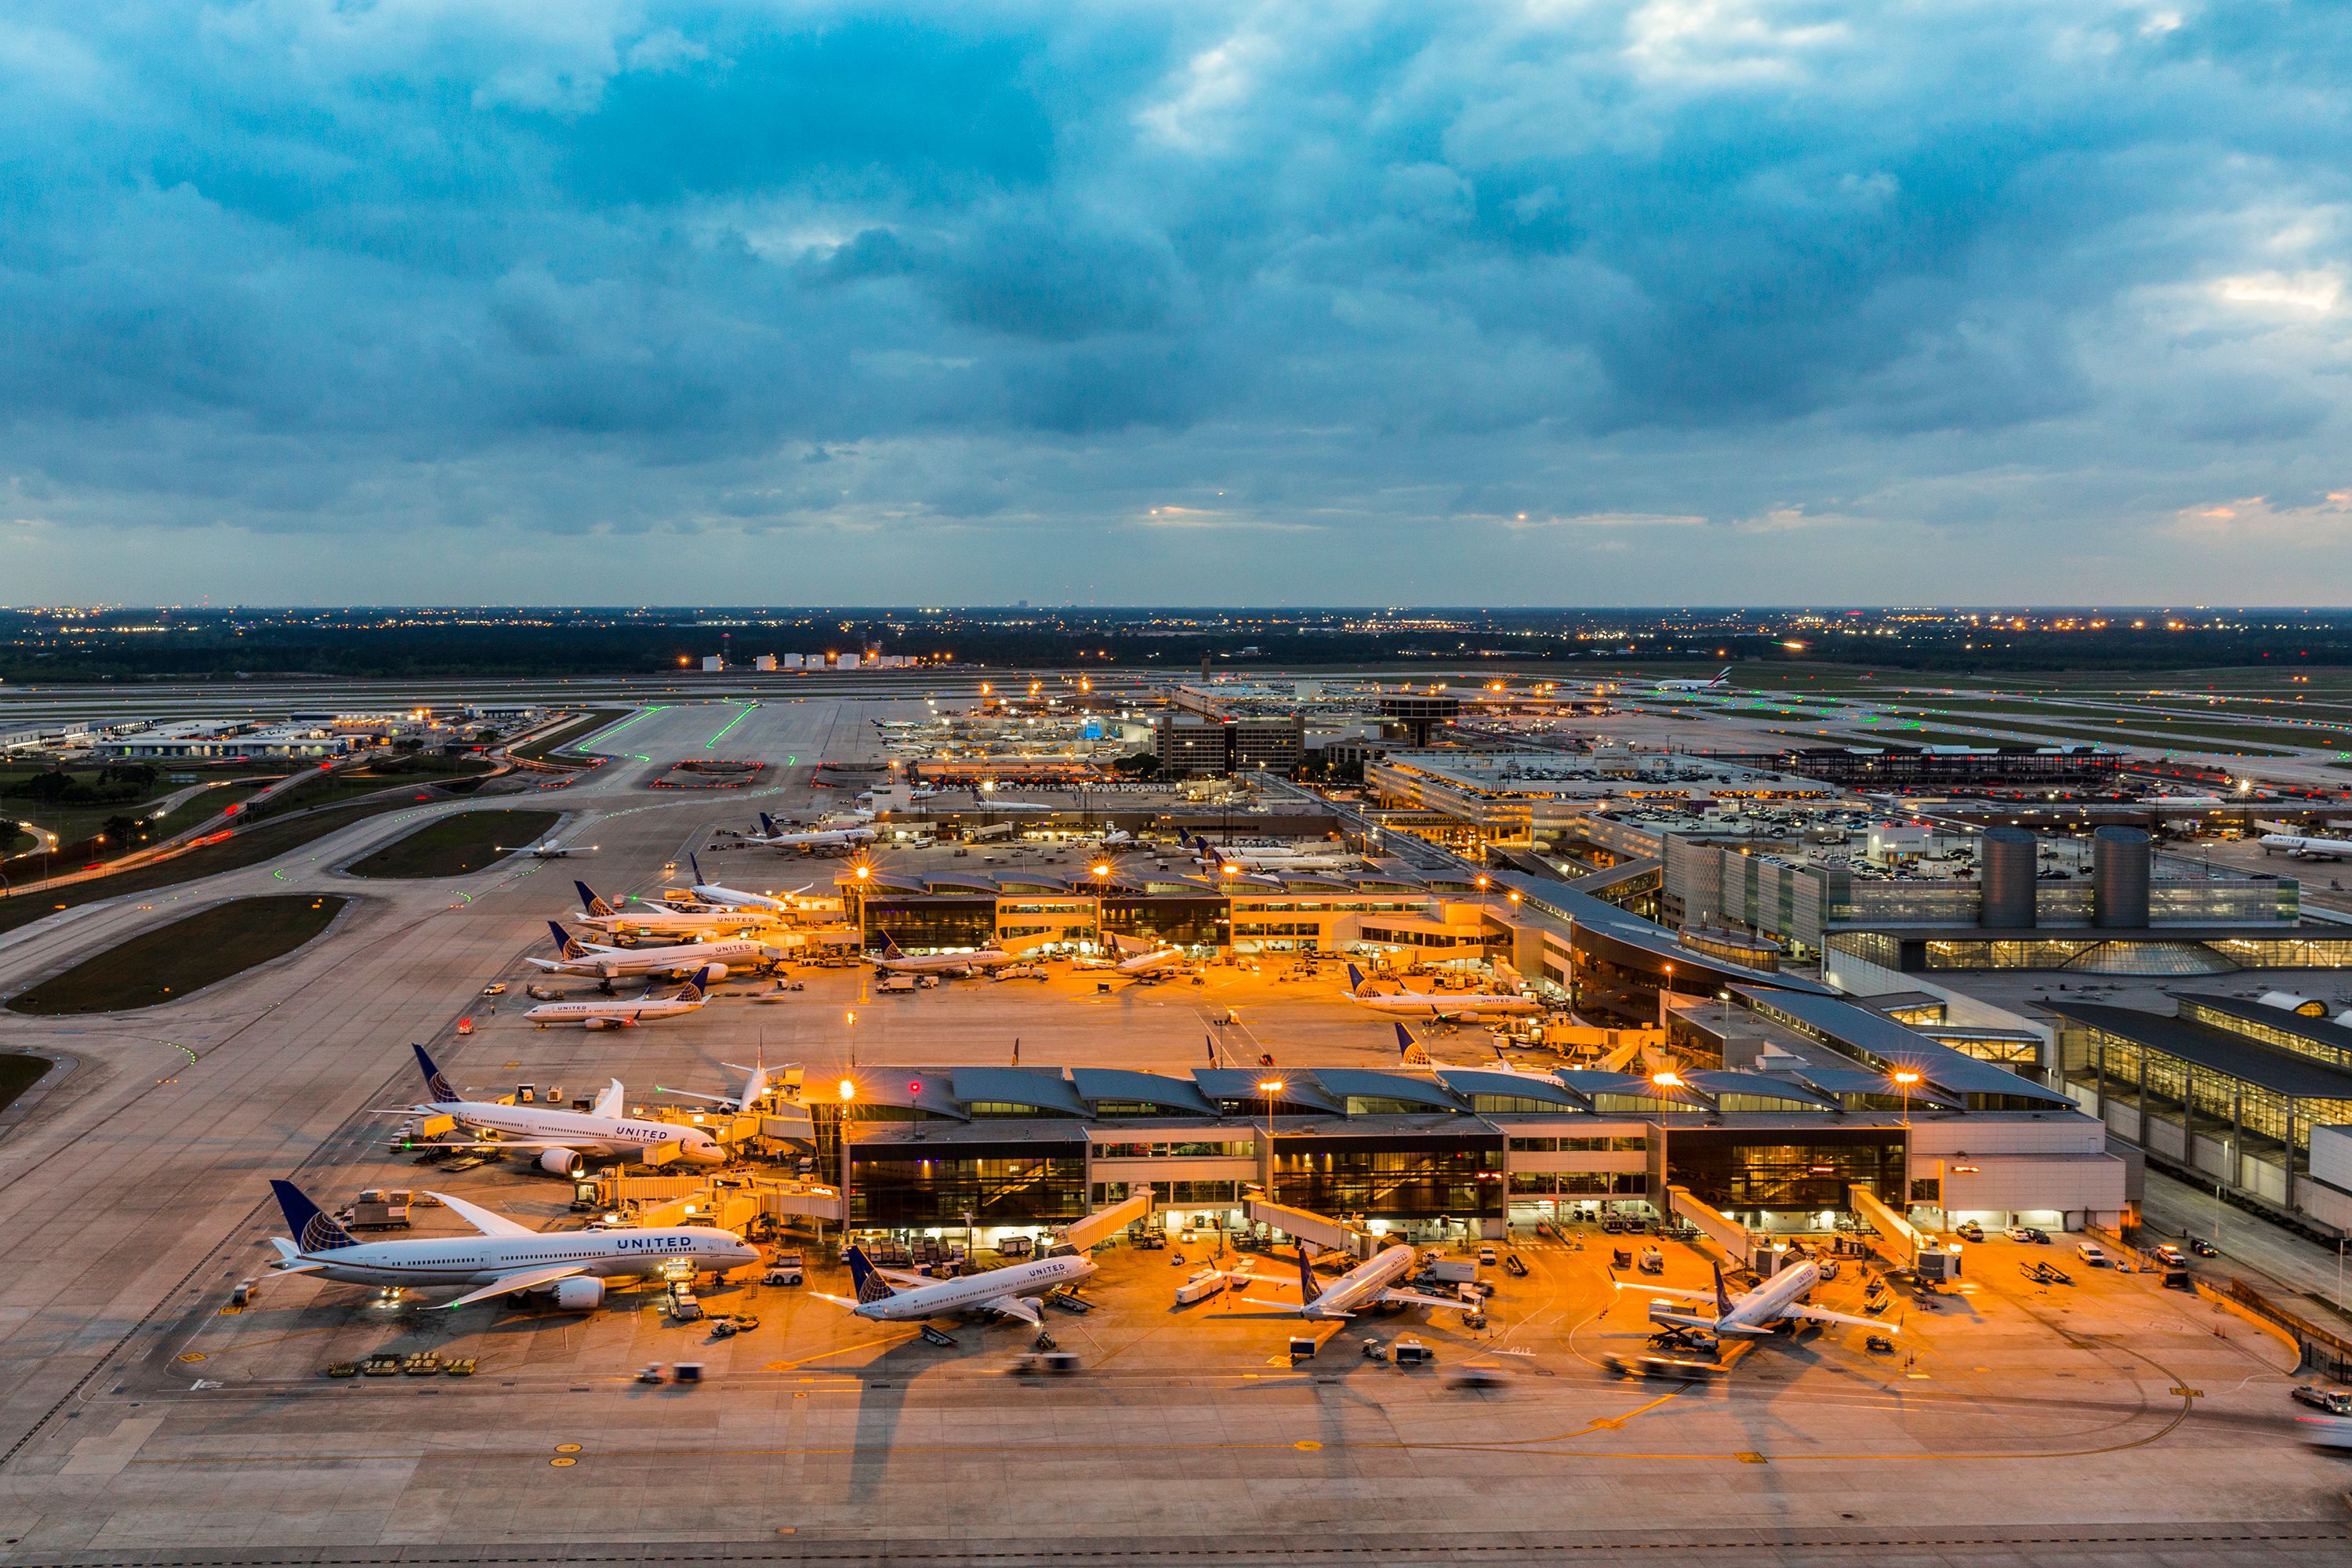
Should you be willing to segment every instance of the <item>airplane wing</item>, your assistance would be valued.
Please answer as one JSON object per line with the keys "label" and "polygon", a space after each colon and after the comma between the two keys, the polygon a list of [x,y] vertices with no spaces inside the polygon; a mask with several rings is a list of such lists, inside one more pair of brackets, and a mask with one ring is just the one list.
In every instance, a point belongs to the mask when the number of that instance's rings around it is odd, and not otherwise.
{"label": "airplane wing", "polygon": [[1874,1319],[1843,1314],[1807,1305],[1799,1304],[1782,1308],[1781,1317],[1817,1322],[1879,1329],[1888,1332],[1899,1332],[1899,1325],[1881,1322]]}
{"label": "airplane wing", "polygon": [[1035,1304],[1024,1298],[1013,1295],[1006,1295],[983,1303],[985,1309],[1020,1320],[1032,1326],[1039,1326],[1042,1321],[1042,1314]]}
{"label": "airplane wing", "polygon": [[623,1113],[625,1097],[623,1083],[617,1079],[611,1080],[607,1089],[599,1095],[590,1114],[598,1117],[610,1119],[618,1117]]}
{"label": "airplane wing", "polygon": [[587,1268],[582,1265],[554,1265],[520,1271],[502,1276],[491,1284],[478,1289],[443,1304],[441,1310],[449,1310],[503,1294],[536,1288],[585,1273]]}
{"label": "airplane wing", "polygon": [[[1240,1299],[1243,1305],[1276,1312],[1290,1314],[1304,1314],[1305,1308],[1295,1303],[1268,1301],[1255,1298],[1245,1297]],[[1352,1317],[1351,1313],[1336,1313],[1332,1316]],[[1255,1283],[1268,1283],[1272,1282],[1261,1280]]]}
{"label": "airplane wing", "polygon": [[1639,1290],[1647,1294],[1676,1298],[1706,1303],[1712,1305],[1717,1303],[1717,1299],[1714,1292],[1685,1289],[1643,1284],[1636,1281],[1617,1280],[1613,1282],[1619,1290]]}
{"label": "airplane wing", "polygon": [[538,1234],[526,1226],[475,1204],[436,1192],[429,1194],[484,1235],[502,1237],[520,1237]]}
{"label": "airplane wing", "polygon": [[1457,1298],[1445,1298],[1389,1288],[1381,1292],[1375,1300],[1386,1303],[1447,1309],[1466,1312],[1476,1312],[1480,1304]]}

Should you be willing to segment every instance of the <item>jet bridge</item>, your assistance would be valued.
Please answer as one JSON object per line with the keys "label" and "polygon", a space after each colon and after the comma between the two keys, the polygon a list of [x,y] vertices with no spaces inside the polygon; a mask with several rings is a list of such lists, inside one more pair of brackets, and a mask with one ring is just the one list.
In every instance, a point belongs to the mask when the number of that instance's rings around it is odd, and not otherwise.
{"label": "jet bridge", "polygon": [[1957,1279],[1960,1271],[1959,1244],[1956,1242],[1948,1249],[1937,1237],[1918,1229],[1866,1187],[1852,1188],[1852,1203],[1856,1212],[1876,1228],[1898,1267],[1909,1268],[1920,1280],[1933,1282]]}
{"label": "jet bridge", "polygon": [[1244,1201],[1244,1215],[1254,1224],[1262,1223],[1324,1249],[1340,1251],[1360,1258],[1369,1258],[1378,1252],[1381,1239],[1372,1234],[1312,1212],[1287,1206],[1253,1196]]}
{"label": "jet bridge", "polygon": [[1083,1252],[1122,1231],[1129,1225],[1148,1218],[1153,1206],[1151,1194],[1148,1185],[1144,1190],[1113,1206],[1092,1213],[1069,1226],[1061,1234],[1059,1240]]}
{"label": "jet bridge", "polygon": [[1769,1249],[1769,1241],[1748,1231],[1746,1227],[1693,1195],[1685,1186],[1670,1185],[1667,1190],[1669,1213],[1696,1226],[1739,1265],[1751,1268],[1759,1267],[1759,1252]]}

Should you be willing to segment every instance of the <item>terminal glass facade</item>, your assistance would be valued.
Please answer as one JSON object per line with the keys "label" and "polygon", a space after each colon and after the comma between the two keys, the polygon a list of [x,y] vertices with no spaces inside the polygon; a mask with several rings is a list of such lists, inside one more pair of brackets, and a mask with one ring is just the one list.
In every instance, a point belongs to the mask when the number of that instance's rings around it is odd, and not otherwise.
{"label": "terminal glass facade", "polygon": [[1452,1138],[1368,1140],[1319,1136],[1275,1140],[1274,1195],[1282,1204],[1328,1215],[1403,1219],[1499,1215],[1505,1211],[1502,1139],[1470,1141]]}
{"label": "terminal glass facade", "polygon": [[1904,1201],[1904,1133],[1900,1129],[1745,1130],[1721,1128],[1675,1129],[1670,1134],[1666,1152],[1668,1179],[1715,1207],[1726,1211],[1838,1210],[1849,1207],[1851,1188],[1866,1187],[1900,1208]]}
{"label": "terminal glass facade", "polygon": [[884,946],[884,936],[909,952],[945,948],[982,948],[992,944],[997,935],[996,901],[992,899],[895,897],[866,899],[864,903],[863,922],[867,946],[878,950]]}
{"label": "terminal glass facade", "polygon": [[1046,1155],[1032,1145],[996,1147],[968,1144],[915,1151],[895,1144],[870,1150],[852,1146],[851,1226],[876,1228],[951,1226],[965,1225],[968,1213],[978,1226],[1059,1224],[1083,1217],[1087,1211],[1087,1161],[1083,1143]]}

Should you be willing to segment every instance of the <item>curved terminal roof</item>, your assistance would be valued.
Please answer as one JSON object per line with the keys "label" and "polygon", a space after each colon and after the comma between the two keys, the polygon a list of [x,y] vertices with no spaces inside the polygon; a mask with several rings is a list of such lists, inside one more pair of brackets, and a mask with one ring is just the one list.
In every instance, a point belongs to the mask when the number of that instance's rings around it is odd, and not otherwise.
{"label": "curved terminal roof", "polygon": [[1344,1101],[1351,1100],[1393,1100],[1444,1111],[1464,1111],[1469,1108],[1444,1085],[1414,1075],[1370,1069],[1318,1068],[1312,1072],[1313,1080],[1328,1094]]}
{"label": "curved terminal roof", "polygon": [[1217,1115],[1218,1108],[1192,1079],[1123,1068],[1072,1068],[1069,1075],[1076,1092],[1092,1109],[1103,1102],[1139,1103],[1162,1108],[1171,1115]]}
{"label": "curved terminal roof", "polygon": [[1571,1113],[1590,1113],[1590,1104],[1552,1077],[1493,1070],[1443,1068],[1436,1069],[1436,1078],[1456,1095],[1475,1100],[1475,1097],[1506,1097],[1540,1101]]}
{"label": "curved terminal roof", "polygon": [[1006,1067],[960,1067],[950,1069],[954,1093],[965,1104],[1015,1105],[1046,1113],[1085,1117],[1091,1110],[1059,1069],[1028,1069]]}
{"label": "curved terminal roof", "polygon": [[[1987,1095],[2043,1101],[2074,1109],[2074,1100],[2004,1068],[1969,1056],[1869,1009],[1827,995],[1738,985],[1734,991],[1768,1016],[1777,1016],[1803,1033],[1888,1074],[1902,1070],[1916,1072],[1923,1081],[1958,1097]],[[1901,1085],[1891,1085],[1890,1092],[1901,1093]]]}

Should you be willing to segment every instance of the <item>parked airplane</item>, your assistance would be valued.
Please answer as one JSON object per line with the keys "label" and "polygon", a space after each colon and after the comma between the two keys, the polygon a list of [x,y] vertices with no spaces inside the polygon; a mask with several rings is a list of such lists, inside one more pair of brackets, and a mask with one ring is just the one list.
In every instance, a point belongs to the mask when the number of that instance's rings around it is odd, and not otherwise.
{"label": "parked airplane", "polygon": [[1636,1281],[1613,1281],[1617,1288],[1714,1304],[1715,1317],[1651,1310],[1651,1321],[1730,1337],[1759,1338],[1770,1335],[1781,1321],[1805,1321],[1898,1331],[1898,1325],[1881,1323],[1878,1320],[1833,1312],[1806,1304],[1801,1300],[1821,1280],[1818,1262],[1809,1258],[1786,1267],[1735,1300],[1727,1292],[1719,1263],[1713,1266],[1715,1284],[1713,1293],[1657,1287]]}
{"label": "parked airplane", "polygon": [[771,1068],[762,1065],[746,1068],[740,1064],[722,1063],[747,1074],[743,1088],[734,1096],[711,1095],[698,1092],[671,1089],[657,1084],[656,1092],[710,1102],[727,1111],[740,1111],[759,1105],[775,1091],[772,1079],[774,1074],[785,1068]]}
{"label": "parked airplane", "polygon": [[1727,667],[1715,677],[1707,679],[1664,679],[1655,683],[1654,689],[1661,691],[1717,691],[1728,689],[1731,667]]}
{"label": "parked airplane", "polygon": [[634,1026],[642,1022],[670,1017],[697,1011],[706,1005],[711,965],[705,965],[667,997],[656,997],[650,993],[636,1001],[567,1001],[543,1004],[527,1010],[525,1019],[543,1027],[554,1024],[580,1024],[591,1029]]}
{"label": "parked airplane", "polygon": [[527,956],[523,961],[545,972],[597,977],[608,989],[613,979],[631,975],[657,975],[682,978],[708,965],[710,983],[725,979],[730,968],[748,969],[770,956],[770,950],[760,942],[740,939],[691,942],[632,950],[584,942],[567,932],[560,923],[551,920],[548,926],[557,945],[559,957],[553,961]]}
{"label": "parked airplane", "polygon": [[886,932],[884,955],[870,959],[880,971],[898,973],[935,974],[961,978],[1022,962],[1019,957],[994,945],[968,952],[945,952],[919,955],[906,954]]}
{"label": "parked airplane", "polygon": [[[1359,1309],[1384,1304],[1417,1305],[1475,1313],[1480,1303],[1397,1289],[1394,1282],[1411,1273],[1418,1257],[1414,1248],[1406,1244],[1389,1247],[1318,1289],[1311,1270],[1307,1244],[1298,1244],[1300,1303],[1295,1305],[1244,1297],[1243,1304],[1313,1318],[1350,1318]],[[1255,1278],[1249,1284],[1287,1289],[1289,1283],[1268,1278]]]}
{"label": "parked airplane", "polygon": [[690,852],[689,860],[695,880],[688,891],[697,902],[719,908],[763,910],[781,915],[793,910],[791,897],[808,890],[815,884],[805,884],[785,895],[761,894],[740,890],[709,882],[700,870],[698,858]]}
{"label": "parked airplane", "polygon": [[1367,992],[1365,976],[1352,964],[1347,968],[1350,984],[1347,998],[1382,1013],[1429,1017],[1444,1021],[1472,1021],[1490,1017],[1538,1016],[1547,1011],[1544,1004],[1530,996],[1489,993],[1425,994],[1404,992],[1383,994]]}
{"label": "parked airplane", "polygon": [[2263,836],[2258,841],[2266,855],[2283,851],[2294,858],[2341,860],[2352,856],[2352,841],[2291,835],[2273,834]]}
{"label": "parked airplane", "polygon": [[598,847],[593,845],[587,846],[565,845],[550,838],[529,846],[516,847],[493,846],[498,853],[519,853],[543,859],[566,858],[573,855],[596,853]]}
{"label": "parked airplane", "polygon": [[1106,933],[1106,940],[1121,956],[1116,960],[1097,961],[1087,967],[1107,969],[1120,976],[1140,980],[1163,978],[1182,969],[1188,961],[1183,949],[1176,945],[1154,946],[1118,933]]}
{"label": "parked airplane", "polygon": [[856,1299],[816,1294],[862,1318],[884,1321],[920,1321],[965,1310],[991,1310],[1034,1326],[1042,1322],[1040,1309],[1028,1298],[1075,1286],[1095,1274],[1097,1266],[1085,1257],[1070,1254],[1007,1266],[961,1279],[935,1282],[923,1276],[877,1268],[859,1247],[852,1246],[846,1254]]}
{"label": "parked airplane", "polygon": [[624,910],[598,896],[583,880],[574,883],[583,907],[583,923],[607,934],[634,933],[684,936],[705,942],[723,934],[736,933],[774,923],[770,911],[733,909],[683,911],[647,904]]}
{"label": "parked airplane", "polygon": [[477,1236],[358,1241],[291,1183],[273,1180],[271,1184],[293,1238],[269,1238],[279,1258],[273,1269],[285,1274],[310,1273],[335,1282],[398,1289],[455,1285],[473,1288],[442,1306],[445,1310],[514,1291],[546,1294],[563,1310],[591,1310],[603,1303],[608,1278],[651,1275],[679,1259],[720,1273],[759,1262],[760,1254],[733,1233],[707,1226],[539,1232],[486,1208],[444,1194],[431,1194],[476,1228]]}
{"label": "parked airplane", "polygon": [[445,1147],[541,1151],[537,1164],[551,1173],[578,1175],[588,1158],[643,1160],[653,1152],[675,1144],[677,1158],[699,1166],[726,1163],[727,1153],[709,1133],[698,1127],[623,1116],[625,1094],[619,1079],[613,1079],[587,1113],[541,1106],[469,1101],[457,1095],[421,1044],[412,1047],[425,1084],[425,1102],[384,1113],[425,1117],[448,1116],[463,1130],[498,1134],[498,1142]]}
{"label": "parked airplane", "polygon": [[782,830],[767,813],[759,816],[761,833],[738,833],[734,835],[746,843],[781,849],[794,848],[805,853],[825,850],[849,850],[872,842],[878,837],[874,827],[861,825],[793,831]]}
{"label": "parked airplane", "polygon": [[1310,845],[1260,844],[1213,846],[1202,835],[1191,840],[1198,857],[1208,863],[1242,865],[1253,868],[1331,868],[1356,864],[1358,858],[1325,841]]}

